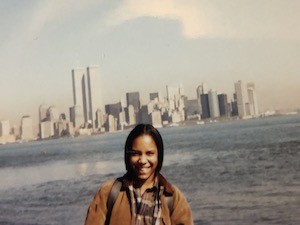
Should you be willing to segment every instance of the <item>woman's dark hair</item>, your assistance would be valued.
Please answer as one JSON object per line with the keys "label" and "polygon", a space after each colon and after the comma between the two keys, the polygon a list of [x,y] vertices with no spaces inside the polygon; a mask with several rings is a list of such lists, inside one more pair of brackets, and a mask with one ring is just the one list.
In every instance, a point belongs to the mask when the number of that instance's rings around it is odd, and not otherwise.
{"label": "woman's dark hair", "polygon": [[125,146],[125,160],[126,170],[131,173],[130,160],[130,151],[131,153],[133,143],[136,138],[142,135],[150,135],[153,139],[156,144],[156,145],[158,152],[158,164],[156,169],[156,173],[157,173],[161,170],[163,161],[164,152],[163,141],[161,136],[157,129],[152,126],[153,125],[147,124],[138,124],[129,134],[126,141]]}

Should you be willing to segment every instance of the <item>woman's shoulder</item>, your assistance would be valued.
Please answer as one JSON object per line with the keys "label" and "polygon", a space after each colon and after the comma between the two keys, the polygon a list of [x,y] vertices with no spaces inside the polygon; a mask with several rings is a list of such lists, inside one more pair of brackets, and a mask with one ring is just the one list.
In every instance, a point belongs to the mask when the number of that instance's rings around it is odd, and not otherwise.
{"label": "woman's shoulder", "polygon": [[98,190],[98,194],[102,193],[100,194],[104,195],[102,194],[107,195],[108,195],[115,181],[116,180],[108,180],[106,181],[100,186]]}

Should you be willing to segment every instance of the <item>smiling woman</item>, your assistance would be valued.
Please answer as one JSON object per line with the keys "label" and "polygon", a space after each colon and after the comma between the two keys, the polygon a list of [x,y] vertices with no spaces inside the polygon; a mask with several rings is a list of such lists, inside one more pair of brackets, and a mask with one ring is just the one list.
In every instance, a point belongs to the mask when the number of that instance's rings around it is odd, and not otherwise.
{"label": "smiling woman", "polygon": [[127,173],[121,178],[115,181],[108,181],[101,187],[91,203],[88,210],[85,225],[94,225],[119,224],[126,225],[135,224],[156,225],[163,224],[172,225],[179,224],[188,225],[193,224],[191,210],[185,198],[176,186],[170,184],[160,173],[163,161],[164,150],[163,143],[160,133],[152,125],[144,124],[139,124],[132,130],[127,138],[125,146],[125,161]]}

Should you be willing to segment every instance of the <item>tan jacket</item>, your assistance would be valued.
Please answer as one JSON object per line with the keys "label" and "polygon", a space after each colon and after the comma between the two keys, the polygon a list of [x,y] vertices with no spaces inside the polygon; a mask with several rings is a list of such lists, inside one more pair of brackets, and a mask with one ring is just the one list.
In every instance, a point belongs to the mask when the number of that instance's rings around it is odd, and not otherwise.
{"label": "tan jacket", "polygon": [[[164,196],[163,194],[161,198],[162,204],[162,212],[161,225],[193,225],[192,215],[191,210],[184,196],[177,187],[168,183],[162,175],[159,175],[159,183],[165,187]],[[89,207],[86,218],[85,225],[105,225],[106,216],[107,210],[107,200],[114,181],[108,181],[101,187],[95,196]],[[117,198],[112,209],[110,221],[110,225],[134,225],[134,218],[131,213],[131,209],[130,204],[128,197],[126,193],[127,184],[125,178],[120,193]],[[174,210],[170,218],[169,209],[165,200],[165,195],[173,195],[174,202],[173,206]]]}

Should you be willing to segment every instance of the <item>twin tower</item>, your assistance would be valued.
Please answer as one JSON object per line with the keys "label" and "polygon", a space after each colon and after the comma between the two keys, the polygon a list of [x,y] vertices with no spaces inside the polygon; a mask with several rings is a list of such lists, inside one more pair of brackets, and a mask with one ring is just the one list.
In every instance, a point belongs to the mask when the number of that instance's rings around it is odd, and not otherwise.
{"label": "twin tower", "polygon": [[101,127],[103,123],[103,106],[101,90],[102,90],[101,83],[99,66],[90,66],[85,69],[83,68],[77,68],[72,70],[73,101],[74,106],[70,108],[70,119],[73,123],[75,128],[85,127],[89,127],[95,129]]}

